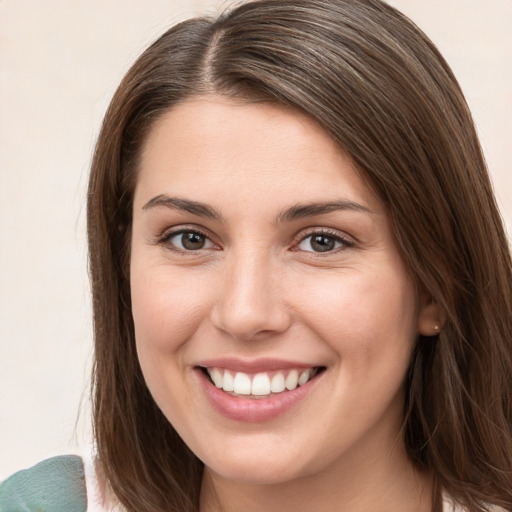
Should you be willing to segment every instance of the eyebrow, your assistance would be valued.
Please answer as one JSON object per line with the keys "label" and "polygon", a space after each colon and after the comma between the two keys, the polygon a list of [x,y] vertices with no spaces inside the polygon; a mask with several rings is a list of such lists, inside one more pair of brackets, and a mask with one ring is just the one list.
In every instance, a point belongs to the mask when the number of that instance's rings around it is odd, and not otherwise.
{"label": "eyebrow", "polygon": [[165,194],[161,194],[148,201],[142,208],[143,210],[147,210],[158,207],[163,207],[186,211],[198,216],[210,218],[217,220],[222,220],[221,214],[211,207],[203,203],[181,198],[171,197]]}
{"label": "eyebrow", "polygon": [[[285,209],[278,214],[276,218],[276,223],[288,222],[304,218],[327,214],[336,211],[354,211],[364,213],[373,213],[367,207],[353,201],[341,199],[333,201],[302,204],[297,204]],[[148,210],[153,208],[162,207],[186,211],[195,215],[222,221],[222,215],[212,207],[204,203],[176,197],[172,197],[165,194],[161,194],[149,200],[141,209]]]}
{"label": "eyebrow", "polygon": [[285,222],[309,217],[326,214],[336,211],[354,211],[364,213],[373,213],[367,207],[353,201],[341,199],[341,200],[303,204],[296,204],[282,211],[277,217],[277,222]]}

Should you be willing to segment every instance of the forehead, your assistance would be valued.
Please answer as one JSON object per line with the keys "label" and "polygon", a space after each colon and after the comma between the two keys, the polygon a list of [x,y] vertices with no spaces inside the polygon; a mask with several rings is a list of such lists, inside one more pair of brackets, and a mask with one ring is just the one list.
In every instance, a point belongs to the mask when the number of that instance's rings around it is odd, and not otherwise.
{"label": "forehead", "polygon": [[136,191],[136,203],[165,192],[207,202],[237,199],[247,204],[261,200],[276,199],[281,194],[282,201],[324,200],[329,196],[346,196],[375,206],[378,202],[350,158],[318,123],[309,117],[293,109],[266,103],[241,103],[223,97],[209,96],[184,101],[164,115],[153,127],[146,140],[141,156]]}

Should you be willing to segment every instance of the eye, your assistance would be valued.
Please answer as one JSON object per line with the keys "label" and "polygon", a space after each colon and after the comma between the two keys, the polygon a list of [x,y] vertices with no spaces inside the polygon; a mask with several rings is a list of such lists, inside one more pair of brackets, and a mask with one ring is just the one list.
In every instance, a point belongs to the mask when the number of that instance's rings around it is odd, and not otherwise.
{"label": "eye", "polygon": [[168,234],[162,242],[166,245],[171,246],[172,249],[184,252],[198,251],[204,249],[209,249],[214,247],[214,245],[205,234],[198,231],[190,230],[182,230]]}
{"label": "eye", "polygon": [[351,247],[353,244],[349,241],[338,235],[322,232],[317,232],[310,234],[301,240],[297,247],[298,250],[309,252],[320,253],[335,252],[345,247]]}

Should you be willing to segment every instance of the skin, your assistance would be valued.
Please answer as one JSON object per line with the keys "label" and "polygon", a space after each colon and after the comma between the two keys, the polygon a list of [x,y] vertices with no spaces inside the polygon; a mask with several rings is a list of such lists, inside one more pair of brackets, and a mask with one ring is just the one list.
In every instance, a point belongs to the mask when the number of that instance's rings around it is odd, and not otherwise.
{"label": "skin", "polygon": [[[162,411],[205,466],[200,510],[265,511],[301,510],[343,511],[426,511],[431,509],[431,476],[418,472],[406,455],[401,436],[404,379],[417,335],[431,333],[438,313],[430,301],[418,293],[398,253],[386,213],[349,158],[320,126],[300,113],[276,105],[240,103],[216,95],[186,100],[165,115],[151,130],[143,150],[134,198],[131,267],[132,304],[139,358],[148,387]],[[206,359],[229,356],[252,360],[264,356],[326,367],[304,399],[289,411],[268,421],[253,423],[226,418],[213,407],[200,386],[196,365]],[[298,204],[344,202],[345,207],[297,218],[283,217],[282,212]],[[162,195],[201,203],[216,211],[218,219],[157,202]],[[184,250],[180,230],[198,231],[204,235],[202,249]],[[319,254],[310,234],[323,233],[334,248]]]}

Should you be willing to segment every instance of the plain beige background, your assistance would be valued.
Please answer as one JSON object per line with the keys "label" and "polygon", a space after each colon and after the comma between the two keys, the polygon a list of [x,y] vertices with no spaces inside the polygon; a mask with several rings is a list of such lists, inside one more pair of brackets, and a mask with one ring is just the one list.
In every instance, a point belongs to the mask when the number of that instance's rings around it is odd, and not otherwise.
{"label": "plain beige background", "polygon": [[[1,0],[0,5],[0,386],[0,478],[52,454],[80,451],[89,442],[88,391],[92,344],[85,239],[85,193],[91,154],[101,119],[113,91],[130,64],[155,37],[180,19],[205,12],[214,13],[227,3],[213,0],[126,0]],[[512,0],[396,0],[391,3],[405,12],[435,41],[455,71],[473,111],[508,231],[512,233]]]}

